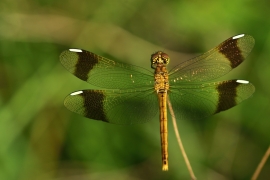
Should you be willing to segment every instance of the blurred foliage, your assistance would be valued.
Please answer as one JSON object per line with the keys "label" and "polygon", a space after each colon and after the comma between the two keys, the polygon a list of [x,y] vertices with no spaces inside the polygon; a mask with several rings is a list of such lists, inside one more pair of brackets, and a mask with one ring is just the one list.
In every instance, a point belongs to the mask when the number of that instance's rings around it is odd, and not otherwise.
{"label": "blurred foliage", "polygon": [[[82,48],[119,61],[150,68],[149,61],[150,55],[157,50],[163,50],[171,56],[172,66],[214,47],[231,36],[242,33],[247,33],[255,37],[256,43],[252,53],[242,65],[221,79],[247,79],[255,85],[256,91],[252,98],[232,109],[199,122],[184,120],[179,121],[179,131],[196,176],[200,179],[250,179],[267,148],[270,140],[269,102],[270,98],[270,22],[269,1],[240,0],[236,1],[211,1],[119,0],[94,0],[88,1],[54,0],[1,0],[0,5],[0,148],[0,179],[119,179],[190,179],[189,175],[176,141],[171,123],[169,121],[169,172],[161,172],[161,161],[158,117],[146,124],[131,126],[118,126],[90,120],[69,112],[63,105],[64,97],[71,92],[81,89],[91,88],[91,86],[67,72],[59,63],[59,54],[65,49],[73,47]],[[270,175],[270,164],[268,159],[258,179],[266,180]]]}

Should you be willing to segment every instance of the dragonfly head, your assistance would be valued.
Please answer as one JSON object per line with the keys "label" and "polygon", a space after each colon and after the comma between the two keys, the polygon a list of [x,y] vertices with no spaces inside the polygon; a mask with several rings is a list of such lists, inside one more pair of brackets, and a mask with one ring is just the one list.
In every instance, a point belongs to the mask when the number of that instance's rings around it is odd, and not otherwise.
{"label": "dragonfly head", "polygon": [[154,70],[155,69],[157,65],[166,65],[168,64],[170,60],[169,56],[165,53],[161,51],[157,51],[157,52],[151,55],[151,66]]}

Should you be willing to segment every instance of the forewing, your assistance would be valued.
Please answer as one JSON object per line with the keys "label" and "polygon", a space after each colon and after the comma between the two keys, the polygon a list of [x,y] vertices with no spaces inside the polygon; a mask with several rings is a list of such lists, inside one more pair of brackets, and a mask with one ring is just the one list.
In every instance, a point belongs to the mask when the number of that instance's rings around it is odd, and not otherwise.
{"label": "forewing", "polygon": [[79,91],[72,93],[65,98],[64,104],[69,110],[86,117],[91,119],[98,120],[110,123],[119,124],[126,124],[126,125],[143,123],[150,120],[157,114],[158,110],[158,101],[157,96],[152,89],[147,89],[143,90],[141,89],[139,90],[85,90]]}
{"label": "forewing", "polygon": [[201,119],[219,112],[224,111],[235,106],[251,96],[254,92],[255,88],[252,84],[247,81],[241,80],[229,80],[227,81],[215,82],[211,83],[199,84],[193,84],[180,86],[171,88],[169,95],[170,100],[177,118],[184,119]]}
{"label": "forewing", "polygon": [[114,89],[129,89],[141,87],[153,87],[153,73],[145,69],[140,67],[118,62],[102,57],[91,52],[79,49],[68,49],[70,50],[63,51],[60,56],[60,60],[63,66],[70,72],[79,78],[95,86],[103,88]]}
{"label": "forewing", "polygon": [[169,73],[170,77],[170,82],[179,83],[179,84],[187,82],[203,82],[215,79],[224,75],[234,68],[241,64],[248,55],[252,49],[254,45],[255,41],[253,37],[249,35],[241,35],[235,36],[228,39],[216,47],[209,51],[201,55],[189,60],[182,63],[173,68]]}

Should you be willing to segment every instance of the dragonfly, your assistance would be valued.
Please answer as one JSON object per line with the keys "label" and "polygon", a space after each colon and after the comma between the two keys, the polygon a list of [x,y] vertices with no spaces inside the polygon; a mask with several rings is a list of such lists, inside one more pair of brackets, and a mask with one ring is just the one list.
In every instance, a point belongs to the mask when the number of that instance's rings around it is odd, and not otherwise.
{"label": "dragonfly", "polygon": [[169,55],[162,51],[158,51],[152,54],[150,60],[152,71],[138,66],[118,62],[81,49],[69,49],[62,52],[60,56],[60,60],[62,64],[67,70],[80,79],[100,88],[101,89],[89,89],[76,91],[68,95],[64,101],[64,105],[71,111],[91,119],[115,124],[130,125],[148,122],[152,119],[159,113],[160,127],[162,162],[162,170],[167,171],[168,167],[167,103],[170,99],[176,119],[201,119],[228,109],[233,107],[250,97],[255,91],[255,87],[248,81],[235,79],[215,82],[211,81],[226,74],[241,64],[251,51],[254,45],[255,41],[252,36],[245,34],[241,34],[232,37],[226,40],[214,48],[203,54],[183,62],[177,65],[169,71],[167,69],[170,59]]}

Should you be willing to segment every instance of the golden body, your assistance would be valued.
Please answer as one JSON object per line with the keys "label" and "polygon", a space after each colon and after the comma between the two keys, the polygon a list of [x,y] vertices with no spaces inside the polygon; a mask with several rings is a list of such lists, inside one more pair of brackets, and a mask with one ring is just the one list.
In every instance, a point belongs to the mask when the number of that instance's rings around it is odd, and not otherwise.
{"label": "golden body", "polygon": [[168,73],[166,68],[166,64],[168,64],[169,60],[168,55],[160,51],[152,55],[152,67],[155,67],[155,89],[157,93],[159,101],[160,119],[160,130],[161,140],[162,160],[162,170],[167,171],[168,169],[168,153],[167,124],[167,92],[169,88]]}

